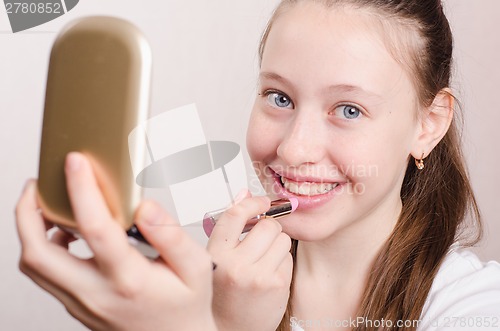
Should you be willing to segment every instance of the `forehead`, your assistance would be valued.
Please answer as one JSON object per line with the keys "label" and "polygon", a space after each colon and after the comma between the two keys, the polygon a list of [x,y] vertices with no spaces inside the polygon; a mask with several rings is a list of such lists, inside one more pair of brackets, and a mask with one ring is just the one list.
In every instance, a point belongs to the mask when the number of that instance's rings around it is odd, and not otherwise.
{"label": "forehead", "polygon": [[279,15],[273,24],[266,43],[262,59],[261,70],[265,72],[270,71],[281,75],[285,75],[290,79],[312,82],[316,85],[327,84],[343,84],[356,86],[382,94],[392,90],[398,86],[407,88],[411,81],[401,64],[396,60],[387,46],[387,41],[377,17],[366,10],[357,9],[346,7],[335,7],[328,8],[320,4],[300,2],[296,5],[287,9]]}

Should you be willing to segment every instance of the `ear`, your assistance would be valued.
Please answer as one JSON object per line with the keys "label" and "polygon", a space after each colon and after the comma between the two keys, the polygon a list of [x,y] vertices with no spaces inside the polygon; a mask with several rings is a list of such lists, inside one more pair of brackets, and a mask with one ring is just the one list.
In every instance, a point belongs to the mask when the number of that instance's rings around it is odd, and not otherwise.
{"label": "ear", "polygon": [[438,143],[440,142],[447,132],[452,122],[454,111],[454,98],[449,88],[445,88],[438,93],[430,106],[423,110],[423,114],[419,117],[419,128],[415,142],[411,152],[412,156],[417,160],[421,159],[423,153],[423,158],[427,157]]}

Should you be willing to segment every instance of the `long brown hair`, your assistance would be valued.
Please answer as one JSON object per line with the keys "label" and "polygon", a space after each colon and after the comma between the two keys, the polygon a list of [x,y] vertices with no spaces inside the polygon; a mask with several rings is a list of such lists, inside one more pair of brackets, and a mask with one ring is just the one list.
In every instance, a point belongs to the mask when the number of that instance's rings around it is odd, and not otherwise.
{"label": "long brown hair", "polygon": [[[413,321],[419,319],[434,278],[443,259],[454,242],[459,240],[462,245],[473,245],[480,240],[482,232],[479,211],[467,173],[461,148],[459,118],[455,108],[455,115],[448,132],[426,159],[426,169],[419,172],[410,156],[401,190],[402,210],[394,230],[380,251],[372,267],[358,311],[358,316],[373,321]],[[406,56],[396,58],[411,70],[421,107],[430,106],[437,95],[450,85],[452,62],[453,40],[451,30],[440,0],[282,0],[273,15],[263,35],[259,51],[261,61],[268,35],[276,18],[298,2],[312,2],[324,5],[327,10],[337,5],[368,9],[380,18],[381,26],[385,26],[388,38],[397,39],[392,41],[394,47]],[[278,330],[290,331],[290,319],[292,315],[293,285],[292,281],[289,303]],[[374,328],[365,326],[357,326],[354,330],[414,330],[417,326]],[[295,260],[297,244],[295,240],[291,249]],[[472,220],[474,227],[464,227],[466,220]],[[413,38],[403,37],[409,30]],[[388,31],[388,26],[398,28]],[[466,231],[473,228],[474,232]]]}

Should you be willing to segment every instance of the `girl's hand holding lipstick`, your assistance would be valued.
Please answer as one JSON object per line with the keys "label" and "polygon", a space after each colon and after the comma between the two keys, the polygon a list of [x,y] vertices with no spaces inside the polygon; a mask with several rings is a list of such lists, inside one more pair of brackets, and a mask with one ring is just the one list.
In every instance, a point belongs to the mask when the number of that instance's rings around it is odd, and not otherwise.
{"label": "girl's hand holding lipstick", "polygon": [[208,245],[208,249],[217,267],[214,273],[214,286],[213,311],[219,330],[275,330],[279,324],[284,313],[289,297],[293,263],[290,252],[291,240],[289,236],[283,232],[280,224],[272,218],[260,219],[242,241],[240,237],[248,220],[269,210],[272,201],[267,197],[252,197],[248,191],[241,191],[236,200],[234,206],[226,211],[218,220],[211,234]]}

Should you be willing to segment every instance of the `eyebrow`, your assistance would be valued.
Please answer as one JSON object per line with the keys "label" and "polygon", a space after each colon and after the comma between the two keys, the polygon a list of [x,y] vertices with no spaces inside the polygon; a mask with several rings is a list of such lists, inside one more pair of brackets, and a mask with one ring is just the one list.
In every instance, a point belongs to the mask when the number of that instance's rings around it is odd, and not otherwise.
{"label": "eyebrow", "polygon": [[[371,97],[382,98],[380,95],[374,92],[370,91],[358,86],[349,84],[334,84],[334,85],[327,86],[325,90],[329,92],[357,93],[364,94]],[[271,80],[277,81],[292,88],[293,84],[287,79],[274,72],[261,72],[260,77]]]}
{"label": "eyebrow", "polygon": [[271,72],[260,72],[259,76],[270,80],[274,80],[284,84],[285,85],[294,85],[285,78],[275,73]]}

